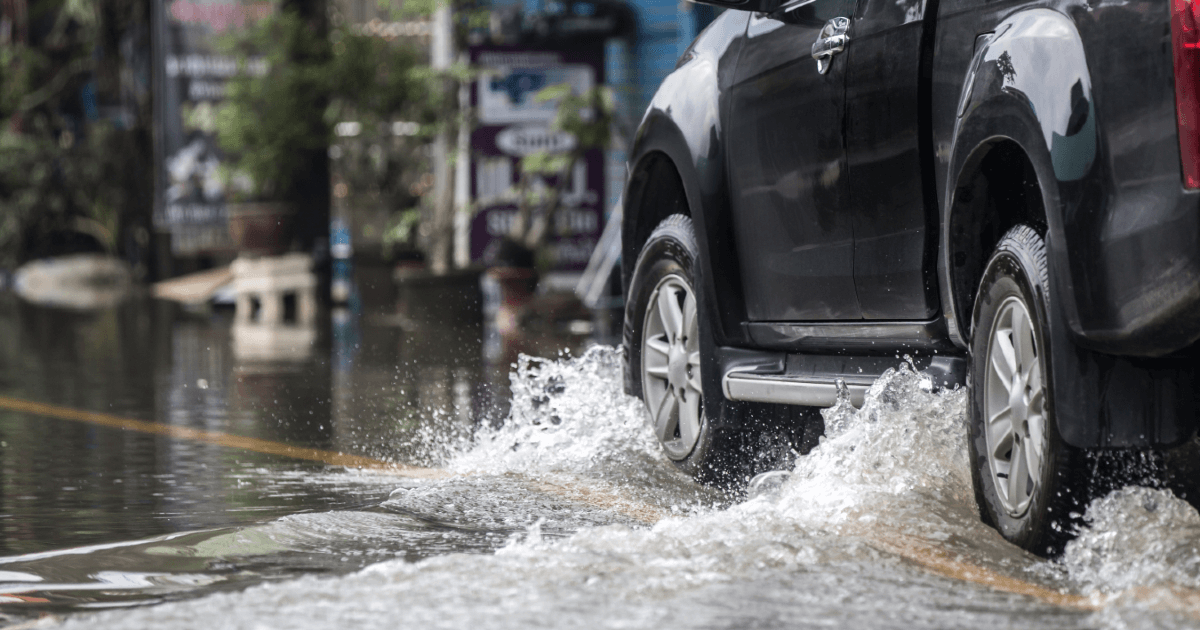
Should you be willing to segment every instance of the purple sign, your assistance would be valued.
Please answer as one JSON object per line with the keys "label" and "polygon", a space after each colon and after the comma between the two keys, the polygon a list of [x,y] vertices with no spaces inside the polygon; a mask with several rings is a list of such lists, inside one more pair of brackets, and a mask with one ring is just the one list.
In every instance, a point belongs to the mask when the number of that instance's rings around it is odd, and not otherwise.
{"label": "purple sign", "polygon": [[[534,95],[543,88],[566,83],[579,94],[603,81],[603,46],[595,43],[578,47],[533,49],[495,46],[476,47],[471,50],[472,63],[483,69],[471,92],[480,124],[471,136],[471,198],[478,210],[471,227],[471,259],[482,260],[507,232],[518,209],[516,186],[521,179],[520,158],[539,151],[564,152],[574,148],[576,139],[567,132],[552,133],[548,127],[555,114],[555,103],[535,101]],[[547,248],[551,269],[558,271],[583,271],[601,234],[604,212],[604,155],[602,149],[591,149],[571,168],[560,208],[556,214]],[[558,177],[537,178],[533,187],[555,187]]]}

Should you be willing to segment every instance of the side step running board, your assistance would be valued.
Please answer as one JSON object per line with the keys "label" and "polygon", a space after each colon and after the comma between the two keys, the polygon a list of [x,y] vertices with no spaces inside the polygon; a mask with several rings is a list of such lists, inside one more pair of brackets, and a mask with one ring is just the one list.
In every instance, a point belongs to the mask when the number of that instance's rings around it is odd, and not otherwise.
{"label": "side step running board", "polygon": [[[889,368],[899,363],[896,359],[881,357],[837,357],[806,355],[764,355],[757,360],[752,357],[744,357],[727,368],[722,380],[723,393],[729,400],[821,407],[829,407],[837,403],[837,379],[842,379],[847,387],[852,405],[859,408],[864,402],[866,393],[875,380]],[[965,383],[967,361],[965,357],[940,355],[932,357],[919,357],[913,360],[914,367],[931,377],[935,388],[951,388]]]}
{"label": "side step running board", "polygon": [[[765,375],[734,371],[724,375],[723,384],[724,395],[729,399],[745,401],[823,407],[829,407],[837,403],[837,388],[835,380],[823,379],[801,379],[779,375]],[[843,378],[849,391],[851,404],[858,408],[864,403],[865,395],[874,380]]]}

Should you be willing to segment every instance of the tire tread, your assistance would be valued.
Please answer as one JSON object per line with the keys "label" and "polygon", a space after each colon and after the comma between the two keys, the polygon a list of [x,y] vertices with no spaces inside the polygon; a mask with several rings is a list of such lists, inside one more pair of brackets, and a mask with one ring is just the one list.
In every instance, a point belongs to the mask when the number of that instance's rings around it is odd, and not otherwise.
{"label": "tire tread", "polygon": [[[1025,278],[1035,303],[1029,305],[1040,329],[1039,347],[1043,362],[1049,448],[1045,464],[1052,467],[1052,473],[1040,491],[1046,494],[1039,500],[1044,513],[1027,515],[1017,519],[1000,514],[1000,507],[989,503],[990,468],[979,446],[982,436],[981,411],[973,373],[969,379],[971,414],[970,436],[973,484],[981,518],[1013,543],[1040,555],[1056,555],[1073,536],[1078,524],[1074,515],[1086,504],[1089,477],[1084,452],[1065,443],[1058,434],[1057,428],[1047,324],[1052,297],[1050,289],[1048,258],[1043,234],[1029,225],[1017,225],[1005,234],[998,243],[981,279],[972,316],[971,353],[987,355],[979,339],[981,319],[991,306],[989,292],[1006,259],[1016,263]],[[976,361],[985,361],[973,355],[972,373],[977,366]],[[1006,521],[1009,531],[1000,523]]]}

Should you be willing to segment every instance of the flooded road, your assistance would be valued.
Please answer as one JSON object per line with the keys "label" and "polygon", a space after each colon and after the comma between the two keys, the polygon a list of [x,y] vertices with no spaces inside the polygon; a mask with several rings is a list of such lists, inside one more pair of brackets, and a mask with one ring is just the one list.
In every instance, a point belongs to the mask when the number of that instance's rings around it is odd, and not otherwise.
{"label": "flooded road", "polygon": [[[479,327],[400,323],[378,316],[341,313],[302,352],[244,340],[224,315],[190,315],[146,302],[88,316],[36,308],[0,300],[0,532],[0,623],[75,628],[493,628],[564,627],[1187,628],[1200,626],[1200,514],[1168,491],[1131,487],[1112,493],[1089,508],[1091,527],[1055,562],[1025,554],[978,521],[965,454],[963,391],[934,392],[929,379],[902,364],[879,380],[858,411],[847,404],[825,411],[826,437],[784,477],[747,495],[725,496],[677,473],[658,448],[639,402],[622,395],[619,352],[552,327],[538,335],[503,340]],[[550,359],[517,358],[520,351]]]}

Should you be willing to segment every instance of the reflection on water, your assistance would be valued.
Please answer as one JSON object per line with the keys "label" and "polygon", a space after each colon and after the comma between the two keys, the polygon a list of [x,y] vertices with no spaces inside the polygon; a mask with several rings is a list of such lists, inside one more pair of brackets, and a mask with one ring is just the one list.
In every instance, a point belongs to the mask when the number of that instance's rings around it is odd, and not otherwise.
{"label": "reflection on water", "polygon": [[[234,322],[233,312],[186,313],[163,301],[133,300],[113,309],[80,312],[36,307],[0,292],[0,397],[43,402],[125,417],[408,463],[428,463],[444,451],[445,435],[470,435],[476,418],[503,416],[509,365],[483,361],[481,326],[395,325],[383,307],[368,313],[341,311],[317,320],[274,327]],[[348,508],[381,502],[395,487],[395,480],[344,485],[311,482],[321,465],[219,446],[0,409],[0,554],[7,556],[145,538],[210,528],[228,528],[305,511]],[[581,346],[581,337],[548,337],[538,342],[552,349]]]}

